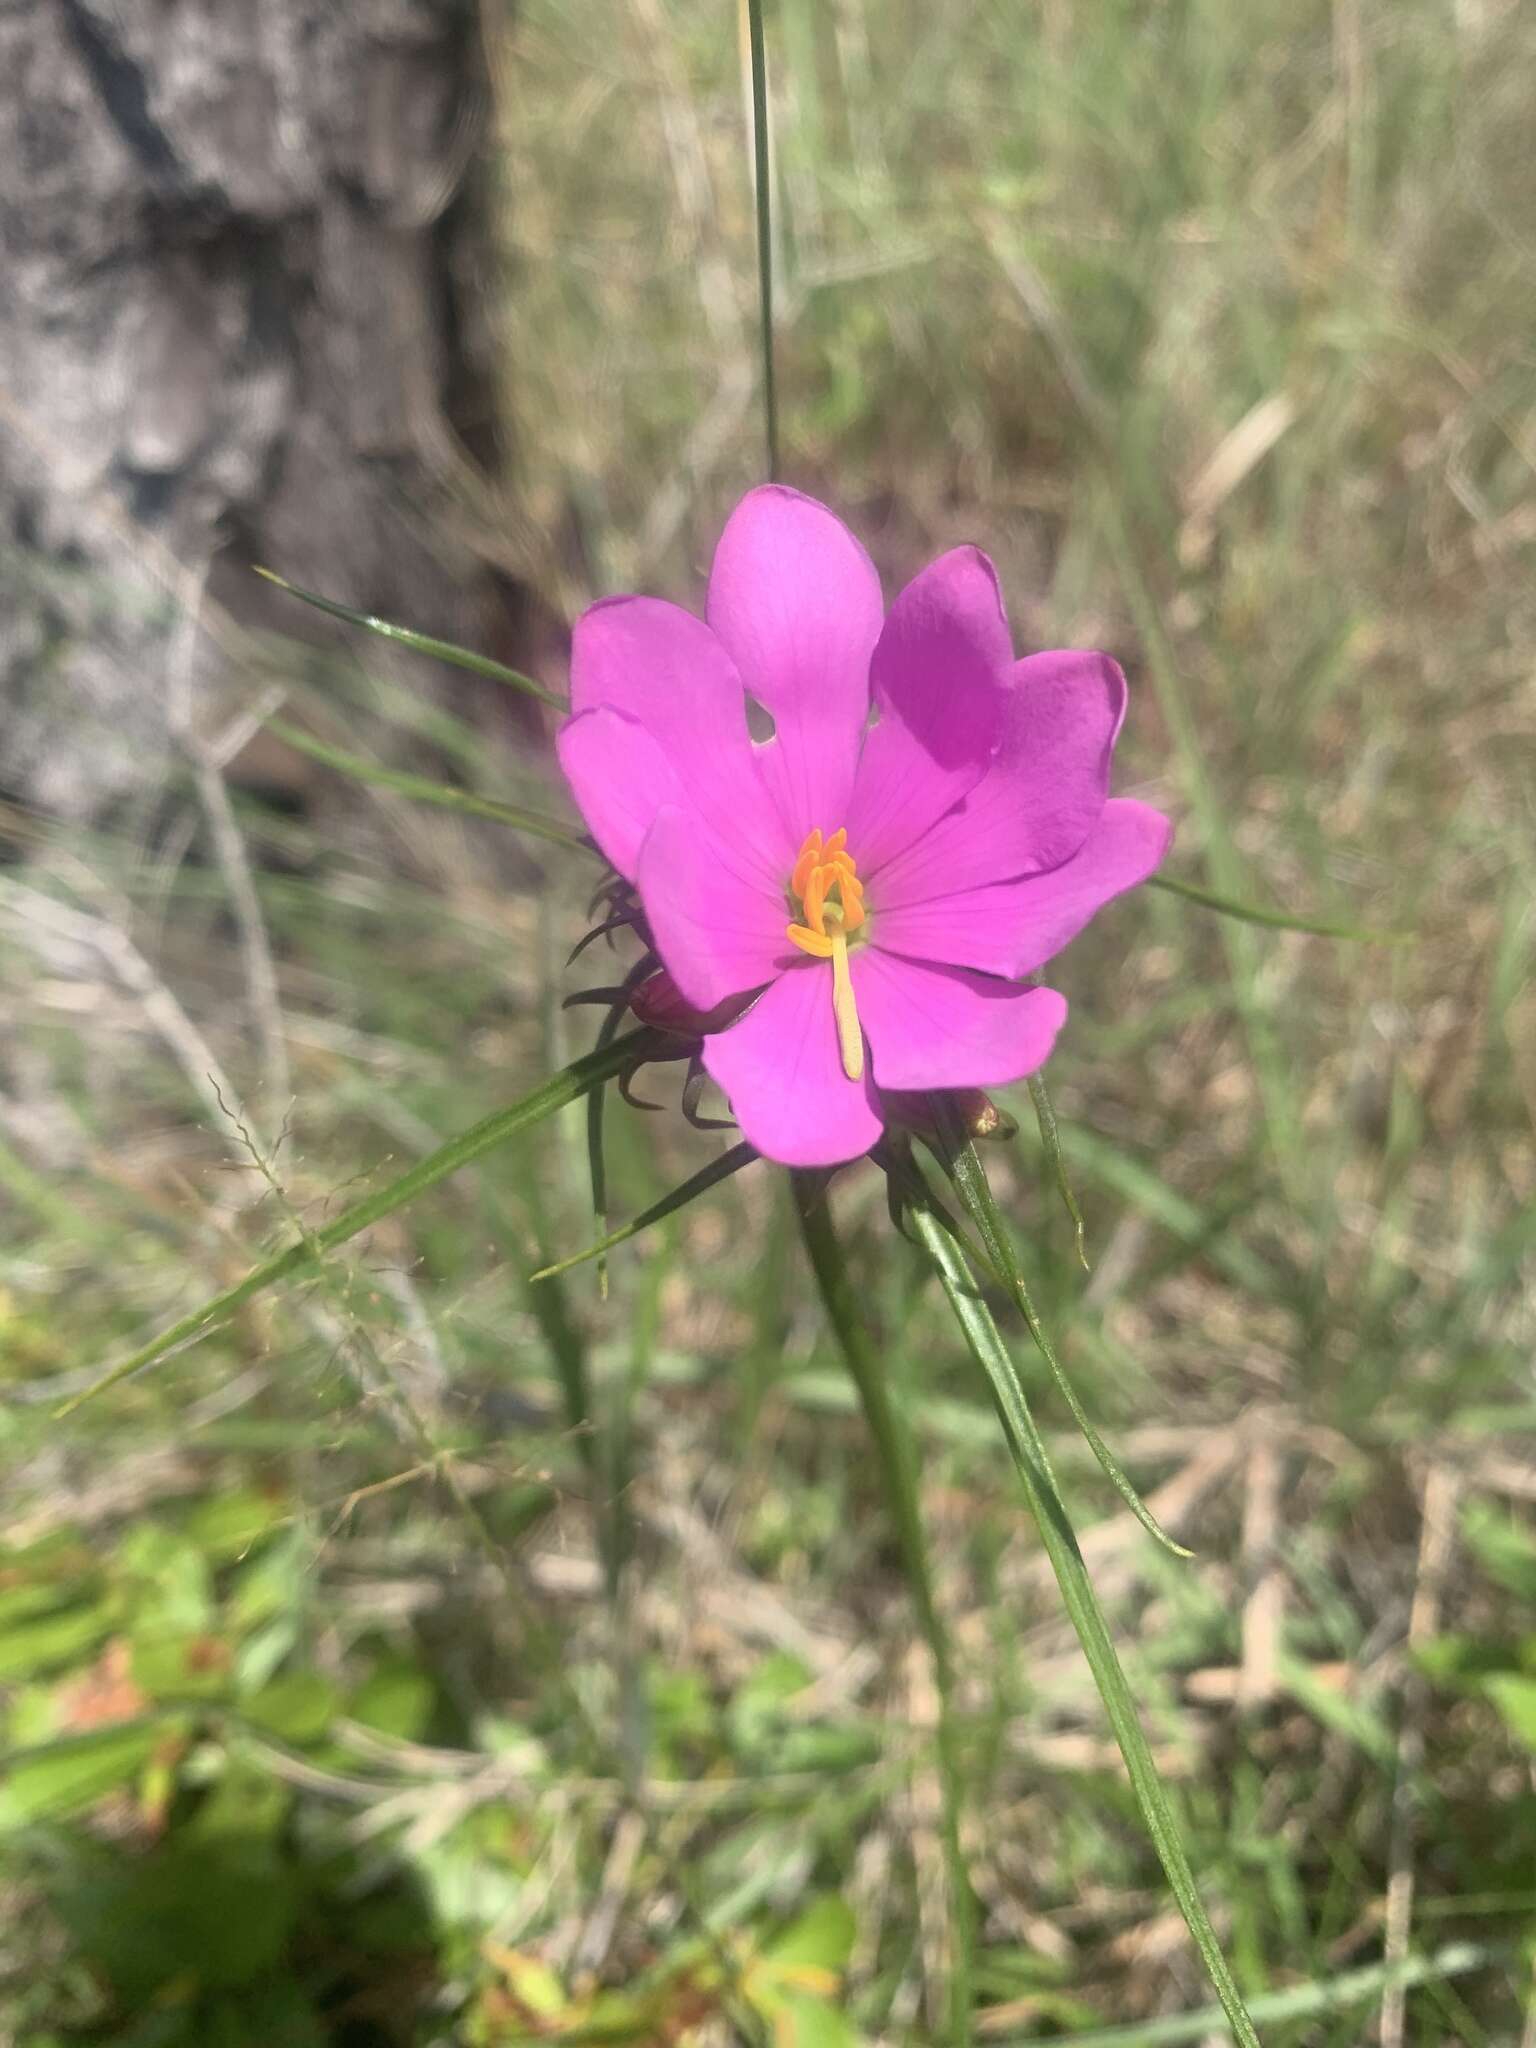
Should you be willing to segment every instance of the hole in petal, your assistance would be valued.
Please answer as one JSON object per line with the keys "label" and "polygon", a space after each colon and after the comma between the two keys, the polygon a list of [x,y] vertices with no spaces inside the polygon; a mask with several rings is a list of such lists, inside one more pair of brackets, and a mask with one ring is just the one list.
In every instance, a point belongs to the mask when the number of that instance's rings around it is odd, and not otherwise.
{"label": "hole in petal", "polygon": [[757,744],[765,744],[776,739],[776,723],[769,709],[748,693],[745,698],[746,720],[750,738]]}

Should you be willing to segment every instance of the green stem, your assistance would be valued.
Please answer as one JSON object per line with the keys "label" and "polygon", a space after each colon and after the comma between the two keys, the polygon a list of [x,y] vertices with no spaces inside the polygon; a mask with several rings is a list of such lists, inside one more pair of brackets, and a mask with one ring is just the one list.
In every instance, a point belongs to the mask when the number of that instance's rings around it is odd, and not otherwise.
{"label": "green stem", "polygon": [[275,1282],[320,1261],[321,1257],[411,1201],[454,1172],[617,1075],[639,1051],[653,1043],[652,1033],[639,1029],[570,1064],[519,1101],[492,1113],[371,1195],[254,1268],[243,1279],[203,1303],[141,1347],[55,1411],[59,1418],[162,1356],[169,1349],[206,1332],[211,1325]]}
{"label": "green stem", "polygon": [[913,1212],[913,1225],[932,1262],[973,1357],[986,1373],[1025,1494],[1120,1748],[1143,1818],[1239,2048],[1261,2047],[1199,1894],[1172,1805],[1157,1769],[1049,1463],[1047,1450],[1030,1412],[1016,1367],[974,1282],[960,1248],[931,1210]]}
{"label": "green stem", "polygon": [[766,457],[769,480],[779,477],[779,442],[774,337],[771,181],[765,45],[762,0],[747,0],[750,58],[756,213],[756,223]]}
{"label": "green stem", "polygon": [[891,1397],[885,1369],[871,1342],[830,1213],[826,1178],[819,1174],[797,1171],[791,1174],[793,1198],[803,1240],[826,1312],[857,1390],[877,1454],[889,1512],[893,1522],[918,1623],[932,1659],[940,1706],[936,1748],[944,1808],[943,1831],[953,1948],[948,2000],[949,2038],[960,2048],[971,2039],[975,1938],[974,1902],[959,1837],[963,1790],[954,1709],[954,1670],[946,1630],[935,1600],[918,1492],[915,1453],[904,1418]]}

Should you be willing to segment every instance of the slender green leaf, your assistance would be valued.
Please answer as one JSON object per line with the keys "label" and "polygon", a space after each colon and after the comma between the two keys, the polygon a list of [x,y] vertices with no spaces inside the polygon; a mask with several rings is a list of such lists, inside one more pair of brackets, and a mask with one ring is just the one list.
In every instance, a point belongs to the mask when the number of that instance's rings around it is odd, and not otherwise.
{"label": "slender green leaf", "polygon": [[1076,1254],[1084,1270],[1091,1270],[1086,1253],[1084,1220],[1066,1169],[1062,1153],[1059,1129],[1053,1106],[1041,1075],[1037,1073],[1029,1077],[1028,1085],[1042,1140],[1064,1205],[1074,1228]]}
{"label": "slender green leaf", "polygon": [[1234,2035],[1243,2048],[1259,2048],[1258,2038],[1201,1900],[1169,1796],[1160,1777],[1053,1474],[1046,1448],[1031,1414],[1015,1364],[975,1286],[961,1250],[932,1211],[918,1209],[913,1221],[973,1356],[987,1376],[1033,1516],[1122,1753],[1147,1828]]}
{"label": "slender green leaf", "polygon": [[801,1233],[827,1316],[854,1382],[877,1453],[887,1507],[893,1521],[918,1622],[932,1658],[939,1701],[937,1756],[944,1808],[943,1834],[954,1948],[949,1998],[949,2037],[959,2045],[971,2038],[976,1929],[973,1897],[959,1837],[964,1787],[954,1724],[954,1676],[947,1633],[935,1599],[919,1498],[915,1452],[905,1418],[890,1396],[887,1372],[870,1338],[829,1209],[827,1176],[803,1171],[790,1176]]}
{"label": "slender green leaf", "polygon": [[[606,1086],[591,1091],[586,1106],[586,1139],[590,1189],[594,1218],[600,1232],[605,1232],[609,1216],[605,1143]],[[595,1044],[597,1050],[611,1041],[628,1012],[629,997],[651,976],[658,963],[654,952],[647,950],[627,971],[601,1023]],[[608,1273],[605,1252],[598,1250],[596,1274],[599,1299],[608,1299]]]}
{"label": "slender green leaf", "polygon": [[529,1276],[531,1282],[546,1281],[611,1250],[680,1210],[758,1158],[758,1153],[744,1142],[735,1145],[643,1211],[630,1221],[583,1250],[537,1271]]}
{"label": "slender green leaf", "polygon": [[172,1324],[55,1411],[57,1417],[69,1415],[87,1401],[163,1356],[168,1350],[206,1332],[213,1323],[277,1281],[318,1262],[323,1255],[405,1205],[454,1172],[607,1081],[622,1070],[634,1056],[654,1042],[654,1033],[639,1029],[574,1062],[516,1103],[494,1112],[417,1163],[409,1171],[254,1268],[251,1272]]}
{"label": "slender green leaf", "polygon": [[526,810],[484,796],[389,767],[339,749],[285,722],[274,718],[265,728],[288,746],[358,782],[387,789],[416,801],[505,824],[515,829],[594,858],[600,858],[591,843],[569,827]]}
{"label": "slender green leaf", "polygon": [[1281,1272],[1241,1242],[1233,1231],[1222,1227],[1221,1212],[1203,1211],[1140,1159],[1086,1125],[1073,1123],[1058,1132],[1063,1151],[1080,1175],[1085,1174],[1111,1191],[1229,1279],[1260,1298],[1273,1301],[1286,1299],[1288,1282]]}
{"label": "slender green leaf", "polygon": [[256,565],[254,573],[295,598],[331,616],[443,662],[495,680],[523,692],[554,709],[563,711],[568,708],[563,700],[526,675],[465,648],[411,630],[354,609],[296,585],[272,570]]}
{"label": "slender green leaf", "polygon": [[[1287,2022],[1339,2012],[1374,1999],[1390,1988],[1406,1989],[1469,1974],[1502,1959],[1496,1949],[1459,1941],[1427,1956],[1409,1956],[1396,1963],[1374,1963],[1336,1976],[1259,1995],[1250,2002],[1250,2015],[1256,2022]],[[1205,2042],[1223,2022],[1220,2008],[1209,2008],[1071,2035],[1072,2048],[1174,2048],[1182,2042]],[[1025,2037],[996,2036],[1000,2043]]]}
{"label": "slender green leaf", "polygon": [[1069,1410],[1106,1476],[1147,1533],[1174,1555],[1185,1559],[1193,1554],[1163,1530],[1095,1428],[1069,1378],[1034,1306],[1009,1232],[972,1141],[967,1138],[943,1097],[935,1097],[946,1139],[944,1163],[961,1202],[980,1233],[990,1264],[1011,1292]]}
{"label": "slender green leaf", "polygon": [[1414,934],[1351,926],[1306,918],[1246,903],[1165,874],[1156,874],[1149,878],[1152,885],[1204,907],[1246,923],[1267,928],[1286,930],[1352,942],[1395,946],[1411,943]]}

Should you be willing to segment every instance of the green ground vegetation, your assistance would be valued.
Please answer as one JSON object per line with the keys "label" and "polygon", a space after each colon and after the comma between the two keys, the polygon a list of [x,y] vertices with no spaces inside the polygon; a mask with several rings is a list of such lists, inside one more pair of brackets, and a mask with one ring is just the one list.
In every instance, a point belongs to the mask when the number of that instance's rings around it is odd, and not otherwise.
{"label": "green ground vegetation", "polygon": [[[1021,645],[1106,645],[1133,679],[1119,783],[1177,816],[1172,873],[1198,888],[1409,941],[1357,944],[1237,923],[1162,891],[1115,905],[1060,963],[1074,1015],[1049,1075],[1093,1269],[1085,1275],[1030,1113],[990,1161],[1040,1309],[1094,1418],[1190,1562],[1161,1551],[1112,1493],[999,1299],[1234,1971],[1272,2048],[1536,2041],[1536,1385],[1535,585],[1536,23],[1508,0],[1038,0],[786,0],[771,14],[785,470],[856,523],[893,583],[945,544],[979,539],[999,562]],[[566,973],[591,881],[581,854],[493,816],[418,803],[410,774],[567,824],[541,711],[493,681],[457,697],[414,655],[340,628],[323,646],[250,649],[250,697],[281,683],[285,718],[398,774],[372,788],[313,763],[301,816],[189,771],[89,834],[7,814],[0,884],[0,2039],[19,2048],[509,2048],[522,2042],[921,2041],[944,2034],[950,1936],[934,1678],[856,1398],[810,1289],[783,1179],[756,1165],[594,1268],[528,1280],[594,1236],[581,1108],[566,1109],[61,1421],[55,1411],[147,1336],[585,1050],[593,1026],[561,993],[610,974],[600,949]],[[526,488],[497,547],[566,614],[597,592],[637,585],[691,597],[723,511],[758,471],[753,235],[736,18],[699,0],[519,1],[513,24],[488,13],[504,240],[505,424]],[[918,1250],[893,1236],[878,1175],[857,1169],[832,1194],[892,1397],[911,1428],[936,1594],[952,1643],[979,2040],[1146,2044],[1222,2039],[978,1379]],[[732,1141],[612,1105],[609,1210],[629,1217]]]}

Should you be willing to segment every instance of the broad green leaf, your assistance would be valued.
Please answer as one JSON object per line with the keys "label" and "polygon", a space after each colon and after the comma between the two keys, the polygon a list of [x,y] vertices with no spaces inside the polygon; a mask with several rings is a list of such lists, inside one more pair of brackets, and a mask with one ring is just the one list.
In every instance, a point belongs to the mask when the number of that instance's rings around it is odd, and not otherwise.
{"label": "broad green leaf", "polygon": [[854,1944],[856,1929],[853,1912],[842,1898],[834,1895],[818,1899],[763,1948],[762,1956],[785,1971],[809,1964],[838,1974],[846,1967]]}
{"label": "broad green leaf", "polygon": [[138,1720],[46,1744],[0,1761],[0,1832],[45,1820],[59,1820],[89,1809],[108,1794],[136,1780],[173,1724],[159,1720]]}
{"label": "broad green leaf", "polygon": [[[78,1595],[86,1589],[78,1584],[72,1589],[48,1580],[17,1584],[0,1594],[0,1641],[21,1623],[58,1610],[71,1589]],[[89,1561],[81,1560],[87,1569]]]}
{"label": "broad green leaf", "polygon": [[140,1521],[131,1526],[114,1552],[111,1563],[112,1581],[131,1608],[133,1628],[151,1635],[189,1634],[209,1627],[214,1614],[212,1571],[203,1549],[184,1533],[157,1523]]}
{"label": "broad green leaf", "polygon": [[653,1033],[638,1029],[574,1062],[516,1103],[489,1115],[379,1190],[254,1268],[246,1277],[189,1312],[54,1411],[57,1418],[69,1415],[86,1402],[163,1356],[169,1349],[205,1333],[215,1322],[280,1279],[319,1263],[325,1254],[413,1200],[445,1178],[619,1073],[637,1054],[653,1043]]}
{"label": "broad green leaf", "polygon": [[0,1633],[0,1682],[15,1683],[75,1662],[105,1639],[113,1627],[113,1613],[103,1605],[76,1607],[25,1622]]}
{"label": "broad green leaf", "polygon": [[1511,1640],[1502,1636],[1475,1636],[1453,1633],[1426,1640],[1413,1652],[1413,1662],[1433,1684],[1469,1695],[1481,1693],[1488,1678],[1512,1671],[1536,1678],[1536,1635]]}
{"label": "broad green leaf", "polygon": [[1516,1520],[1508,1508],[1484,1499],[1474,1499],[1467,1505],[1462,1518],[1463,1533],[1470,1549],[1489,1576],[1511,1593],[1524,1600],[1536,1599],[1536,1537]]}
{"label": "broad green leaf", "polygon": [[186,1635],[133,1642],[130,1667],[132,1682],[151,1699],[170,1702],[197,1699],[223,1699],[229,1694],[233,1680],[234,1654],[231,1645],[214,1634],[192,1633]]}
{"label": "broad green leaf", "polygon": [[764,1986],[754,1974],[748,1981],[748,1995],[772,2027],[773,2048],[857,2048],[860,2037],[847,2015],[829,2000],[793,1986]]}
{"label": "broad green leaf", "polygon": [[403,1740],[422,1741],[431,1723],[436,1700],[436,1688],[427,1673],[403,1660],[376,1670],[352,1695],[347,1706],[348,1719],[381,1734]]}
{"label": "broad green leaf", "polygon": [[1514,1736],[1529,1749],[1536,1753],[1536,1679],[1513,1673],[1504,1673],[1486,1679],[1484,1688]]}
{"label": "broad green leaf", "polygon": [[242,1717],[257,1728],[285,1743],[300,1745],[316,1742],[325,1734],[341,1708],[341,1698],[337,1688],[315,1671],[297,1670],[277,1676],[241,1704]]}
{"label": "broad green leaf", "polygon": [[174,1837],[154,1857],[125,1859],[59,1891],[55,1903],[80,1948],[127,2004],[146,2002],[174,1982],[200,1989],[231,1989],[251,1983],[278,1963],[303,1905],[300,1875],[269,1838],[226,1838],[210,1843]]}
{"label": "broad green leaf", "polygon": [[331,616],[443,662],[495,680],[530,695],[551,708],[563,711],[568,708],[563,700],[526,675],[462,647],[411,630],[354,609],[300,587],[268,569],[257,566],[254,573],[286,593]]}
{"label": "broad green leaf", "polygon": [[280,1495],[245,1487],[221,1492],[197,1503],[182,1523],[186,1535],[212,1557],[220,1562],[242,1558],[262,1536],[289,1520],[292,1506]]}
{"label": "broad green leaf", "polygon": [[1240,2048],[1259,2048],[1258,2038],[1202,1902],[1171,1801],[1154,1761],[1054,1476],[1046,1448],[1032,1416],[1016,1366],[970,1274],[959,1246],[931,1211],[919,1209],[913,1221],[973,1357],[988,1379],[1025,1494],[1126,1764],[1139,1807],[1174,1894]]}
{"label": "broad green leaf", "polygon": [[383,788],[413,800],[502,823],[514,829],[593,858],[598,858],[591,843],[570,827],[515,806],[404,771],[397,770],[336,748],[281,720],[269,720],[265,729],[291,748],[362,784]]}

